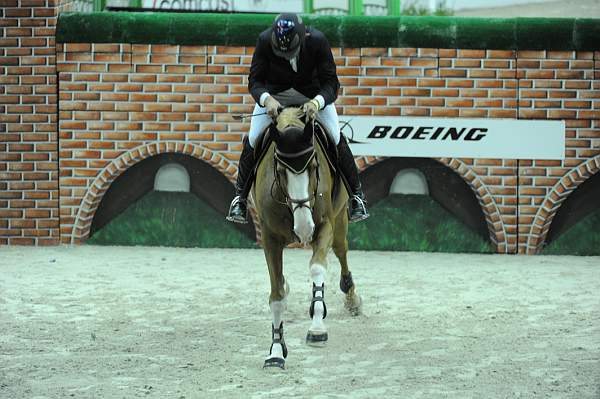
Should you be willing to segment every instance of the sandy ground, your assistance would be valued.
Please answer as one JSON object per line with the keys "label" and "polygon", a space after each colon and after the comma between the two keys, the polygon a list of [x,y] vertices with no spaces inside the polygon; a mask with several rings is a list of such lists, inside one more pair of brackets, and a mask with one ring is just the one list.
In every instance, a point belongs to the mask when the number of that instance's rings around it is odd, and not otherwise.
{"label": "sandy ground", "polygon": [[352,317],[343,309],[343,296],[337,288],[340,266],[331,255],[327,286],[329,342],[323,349],[305,345],[310,294],[307,250],[286,250],[286,273],[291,289],[285,327],[289,353],[285,371],[263,370],[261,365],[270,345],[270,312],[267,304],[268,280],[262,250],[183,249],[79,246],[46,248],[0,247],[0,398],[280,398],[600,398],[600,257],[580,257],[427,254],[423,253],[350,252],[350,261],[357,288],[364,301],[363,315]]}
{"label": "sandy ground", "polygon": [[[579,18],[600,18],[600,0],[562,0],[558,1],[546,1],[539,3],[534,3],[513,5],[502,7],[497,7],[473,9],[455,10],[455,16],[482,17],[497,17],[501,18],[522,17],[545,17],[556,18],[560,17]],[[447,1],[447,4],[452,4],[452,1]]]}

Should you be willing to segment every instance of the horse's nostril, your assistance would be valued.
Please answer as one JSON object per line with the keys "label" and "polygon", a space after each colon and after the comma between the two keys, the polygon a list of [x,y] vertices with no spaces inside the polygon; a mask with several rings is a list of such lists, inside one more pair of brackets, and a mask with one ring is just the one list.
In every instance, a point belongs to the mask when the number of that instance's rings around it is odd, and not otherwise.
{"label": "horse's nostril", "polygon": [[312,237],[314,233],[314,223],[296,223],[294,226],[294,234],[299,238],[302,243],[307,243],[312,241]]}

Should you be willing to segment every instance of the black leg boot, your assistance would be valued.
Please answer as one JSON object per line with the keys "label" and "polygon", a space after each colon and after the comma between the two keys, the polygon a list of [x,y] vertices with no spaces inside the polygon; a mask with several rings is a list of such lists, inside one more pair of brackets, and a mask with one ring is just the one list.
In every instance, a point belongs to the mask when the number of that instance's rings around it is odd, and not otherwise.
{"label": "black leg boot", "polygon": [[337,146],[339,160],[338,163],[346,183],[346,186],[350,192],[349,207],[349,222],[356,222],[368,218],[369,214],[366,208],[366,202],[359,178],[358,170],[349,146],[343,133]]}
{"label": "black leg boot", "polygon": [[232,201],[226,219],[229,221],[243,224],[247,222],[247,198],[252,182],[252,177],[255,165],[254,150],[250,144],[247,135],[243,140],[243,147],[238,166],[238,173],[235,187],[236,191],[236,195]]}

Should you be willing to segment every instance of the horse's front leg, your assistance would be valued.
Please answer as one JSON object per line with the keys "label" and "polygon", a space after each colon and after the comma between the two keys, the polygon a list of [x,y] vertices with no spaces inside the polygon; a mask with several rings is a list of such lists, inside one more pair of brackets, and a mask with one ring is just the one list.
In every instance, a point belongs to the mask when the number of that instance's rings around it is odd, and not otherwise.
{"label": "horse's front leg", "polygon": [[287,349],[284,338],[283,329],[283,313],[286,308],[286,299],[289,289],[283,274],[283,249],[284,245],[282,241],[267,233],[263,237],[263,246],[269,272],[271,288],[271,292],[269,298],[269,303],[273,317],[272,326],[272,342],[269,353],[264,363],[264,367],[278,367],[283,369],[287,355]]}
{"label": "horse's front leg", "polygon": [[323,321],[327,314],[327,310],[324,299],[326,271],[327,267],[327,254],[332,242],[332,228],[330,223],[326,222],[318,228],[315,238],[312,243],[313,253],[310,263],[310,270],[312,282],[312,298],[309,313],[312,320],[311,325],[308,331],[306,340],[309,345],[323,345],[328,339],[328,335],[326,327]]}

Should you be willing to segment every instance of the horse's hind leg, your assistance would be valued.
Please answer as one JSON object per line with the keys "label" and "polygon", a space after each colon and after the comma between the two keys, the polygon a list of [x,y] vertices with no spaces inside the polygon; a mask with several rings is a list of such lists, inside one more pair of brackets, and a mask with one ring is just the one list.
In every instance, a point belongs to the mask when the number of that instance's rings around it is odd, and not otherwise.
{"label": "horse's hind leg", "polygon": [[353,315],[357,315],[361,313],[362,298],[356,293],[356,289],[352,277],[352,275],[348,267],[347,257],[348,249],[347,235],[348,221],[346,212],[343,212],[337,217],[333,240],[333,250],[341,265],[340,288],[345,295],[345,299],[344,301],[346,309]]}
{"label": "horse's hind leg", "polygon": [[278,367],[283,369],[287,355],[287,348],[284,340],[283,331],[283,313],[286,308],[286,299],[289,289],[286,281],[283,275],[283,250],[284,244],[279,240],[266,233],[263,237],[263,246],[266,260],[268,265],[271,287],[271,292],[269,298],[269,303],[272,313],[273,318],[272,327],[272,343],[269,355],[265,360],[264,367]]}

